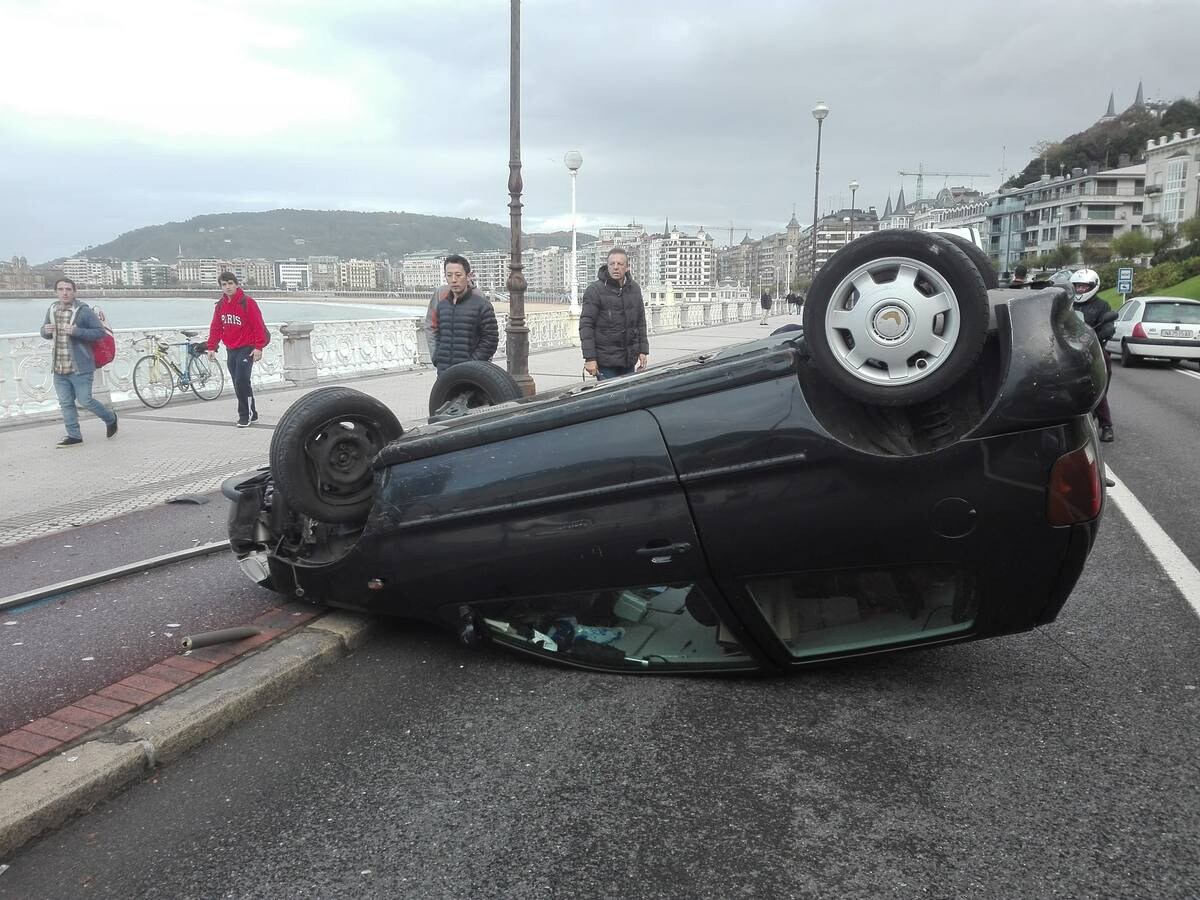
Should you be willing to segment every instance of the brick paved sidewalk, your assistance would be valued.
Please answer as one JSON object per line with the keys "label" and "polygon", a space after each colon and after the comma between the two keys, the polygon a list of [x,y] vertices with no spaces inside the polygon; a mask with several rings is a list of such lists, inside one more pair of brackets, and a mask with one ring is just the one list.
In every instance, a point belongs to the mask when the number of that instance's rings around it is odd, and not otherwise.
{"label": "brick paved sidewalk", "polygon": [[[258,422],[248,430],[235,428],[236,403],[230,390],[214,401],[174,400],[164,409],[133,408],[122,411],[118,436],[105,439],[103,422],[81,411],[84,444],[62,450],[54,446],[64,433],[61,421],[0,428],[0,547],[46,534],[150,507],[182,494],[201,494],[216,490],[225,477],[266,464],[273,425],[290,405],[314,386],[257,393]],[[669,332],[651,337],[651,366],[764,336],[782,324],[799,320],[795,315],[775,315],[767,327],[756,320],[702,329]],[[420,368],[344,382],[387,403],[406,426],[424,419],[435,374],[432,369]],[[582,359],[576,347],[530,354],[530,371],[538,391],[567,387],[582,380]]]}

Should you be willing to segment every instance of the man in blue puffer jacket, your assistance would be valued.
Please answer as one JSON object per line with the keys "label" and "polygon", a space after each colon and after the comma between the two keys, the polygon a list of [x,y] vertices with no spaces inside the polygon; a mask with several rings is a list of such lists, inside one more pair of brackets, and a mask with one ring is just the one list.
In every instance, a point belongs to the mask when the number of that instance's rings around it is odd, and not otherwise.
{"label": "man in blue puffer jacket", "polygon": [[472,360],[490,361],[498,347],[498,326],[494,310],[490,302],[471,285],[469,261],[456,254],[446,257],[443,266],[448,286],[439,289],[431,300],[426,317],[426,330],[431,358],[439,374],[454,364]]}
{"label": "man in blue puffer jacket", "polygon": [[83,406],[105,422],[107,437],[112,438],[118,431],[117,414],[92,395],[95,367],[91,345],[105,336],[105,329],[97,316],[88,305],[75,299],[76,287],[74,280],[63,277],[56,282],[55,289],[58,299],[47,311],[40,333],[43,338],[53,341],[52,360],[53,381],[67,433],[56,445],[61,448],[80,445],[83,441],[76,404]]}

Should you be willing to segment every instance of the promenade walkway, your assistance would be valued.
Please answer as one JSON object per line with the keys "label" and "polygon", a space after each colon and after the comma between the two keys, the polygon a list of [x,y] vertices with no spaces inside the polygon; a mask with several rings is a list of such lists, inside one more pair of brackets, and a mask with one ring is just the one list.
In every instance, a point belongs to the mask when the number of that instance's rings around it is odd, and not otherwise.
{"label": "promenade walkway", "polygon": [[[236,402],[228,383],[224,394],[213,402],[177,398],[161,410],[138,407],[121,410],[119,435],[106,441],[103,424],[88,413],[81,413],[84,444],[59,450],[55,445],[64,433],[60,420],[0,427],[0,547],[153,506],[183,494],[203,494],[215,491],[226,476],[267,464],[272,429],[288,406],[314,386],[258,392],[256,401],[261,420],[248,429],[235,428]],[[651,366],[759,337],[798,317],[777,311],[768,327],[755,320],[693,330],[665,332],[651,337]],[[431,368],[420,367],[344,382],[387,403],[406,426],[426,418],[428,397],[436,376]],[[565,387],[582,380],[582,359],[576,347],[531,353],[529,369],[539,391]]]}

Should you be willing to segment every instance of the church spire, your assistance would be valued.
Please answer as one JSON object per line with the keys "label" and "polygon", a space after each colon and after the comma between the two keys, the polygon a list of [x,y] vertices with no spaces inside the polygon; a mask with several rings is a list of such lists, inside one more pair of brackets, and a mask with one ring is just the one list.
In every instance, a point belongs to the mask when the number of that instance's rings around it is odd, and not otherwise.
{"label": "church spire", "polygon": [[883,214],[882,218],[885,219],[889,218],[892,214],[892,204],[890,192],[889,193],[887,201]]}
{"label": "church spire", "polygon": [[1140,109],[1140,108],[1144,107],[1143,82],[1139,80],[1136,97],[1132,107]]}

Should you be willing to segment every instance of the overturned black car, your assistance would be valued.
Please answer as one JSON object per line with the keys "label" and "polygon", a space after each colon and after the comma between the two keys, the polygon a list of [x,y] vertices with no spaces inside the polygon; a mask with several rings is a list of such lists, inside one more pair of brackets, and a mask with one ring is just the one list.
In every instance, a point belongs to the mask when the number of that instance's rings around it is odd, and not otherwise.
{"label": "overturned black car", "polygon": [[502,370],[475,362],[447,371],[439,382],[436,420],[403,433],[394,415],[376,400],[342,386],[318,389],[293,405],[274,432],[269,468],[228,480],[231,547],[252,579],[281,593],[337,606],[423,619],[449,626],[469,645],[493,644],[574,666],[633,672],[785,671],[812,662],[1016,633],[1053,621],[1071,591],[1089,554],[1103,505],[1104,480],[1091,415],[1106,381],[1101,349],[1061,289],[1001,291],[982,252],[951,235],[889,230],[860,238],[837,253],[816,277],[804,306],[804,327],[627,377],[523,399]]}

